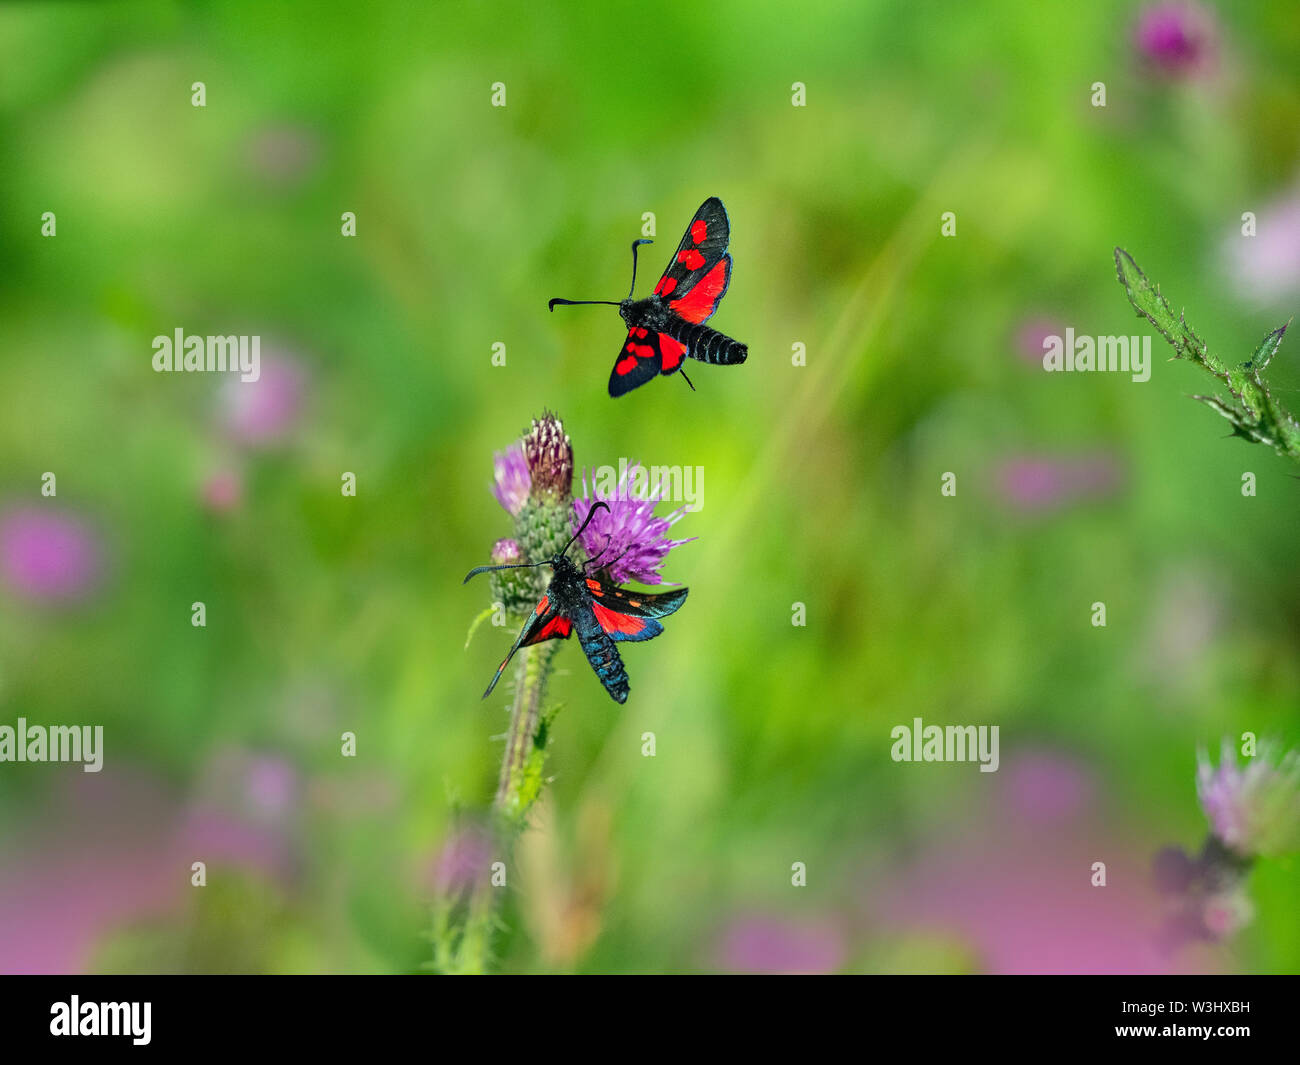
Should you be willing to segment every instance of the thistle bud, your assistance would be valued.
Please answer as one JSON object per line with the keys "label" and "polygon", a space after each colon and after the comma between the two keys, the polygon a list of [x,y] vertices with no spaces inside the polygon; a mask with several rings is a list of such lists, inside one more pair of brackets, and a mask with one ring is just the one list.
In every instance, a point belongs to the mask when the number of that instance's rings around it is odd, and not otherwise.
{"label": "thistle bud", "polygon": [[540,420],[534,420],[531,429],[524,439],[523,447],[531,482],[530,499],[550,501],[566,500],[571,496],[574,464],[572,446],[560,420],[553,413],[545,412]]}

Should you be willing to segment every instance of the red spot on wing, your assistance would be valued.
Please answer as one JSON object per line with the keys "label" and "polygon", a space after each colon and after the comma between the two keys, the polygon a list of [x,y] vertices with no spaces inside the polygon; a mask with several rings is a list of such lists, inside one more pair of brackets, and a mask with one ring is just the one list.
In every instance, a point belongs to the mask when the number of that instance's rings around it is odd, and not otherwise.
{"label": "red spot on wing", "polygon": [[604,594],[603,589],[599,581],[588,578],[585,583],[594,595],[599,596]]}
{"label": "red spot on wing", "polygon": [[645,627],[645,620],[611,610],[598,603],[592,603],[593,610],[597,619],[603,630],[607,633],[617,632],[627,635],[634,635],[642,631]]}
{"label": "red spot on wing", "polygon": [[705,260],[703,255],[698,251],[692,248],[680,251],[677,256],[677,261],[685,265],[688,270],[695,270],[701,267]]}
{"label": "red spot on wing", "polygon": [[[618,375],[625,375],[631,372],[638,363],[634,355],[629,355],[621,359],[616,363],[615,370]],[[629,344],[629,349],[633,346]]]}
{"label": "red spot on wing", "polygon": [[549,600],[548,596],[544,595],[536,607],[535,613],[540,616],[546,612],[549,604]]}
{"label": "red spot on wing", "polygon": [[707,223],[702,219],[696,219],[692,224],[690,228],[690,233],[692,241],[696,244],[700,243],[707,237]]}
{"label": "red spot on wing", "polygon": [[654,289],[655,293],[662,296],[668,296],[677,288],[678,282],[675,277],[663,276]]}
{"label": "red spot on wing", "polygon": [[729,274],[730,262],[729,258],[723,258],[696,283],[684,297],[670,303],[670,307],[686,320],[697,323],[705,321],[713,312],[726,287]]}
{"label": "red spot on wing", "polygon": [[648,330],[644,327],[635,327],[630,331],[632,335],[639,339],[647,336]]}
{"label": "red spot on wing", "polygon": [[564,617],[556,617],[547,622],[535,637],[535,641],[541,641],[552,637],[566,638],[570,635],[572,627],[571,619]]}
{"label": "red spot on wing", "polygon": [[665,373],[675,369],[681,364],[685,356],[686,346],[667,334],[659,333],[659,339],[660,349],[663,356],[663,363],[662,368]]}
{"label": "red spot on wing", "polygon": [[645,359],[649,359],[653,358],[655,354],[655,350],[652,346],[646,345],[637,345],[635,351],[636,358]]}

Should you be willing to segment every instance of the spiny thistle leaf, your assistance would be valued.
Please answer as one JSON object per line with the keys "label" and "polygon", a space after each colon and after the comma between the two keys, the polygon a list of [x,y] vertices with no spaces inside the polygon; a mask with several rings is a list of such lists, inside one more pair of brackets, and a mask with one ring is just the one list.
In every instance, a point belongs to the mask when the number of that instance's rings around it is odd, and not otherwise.
{"label": "spiny thistle leaf", "polygon": [[1231,400],[1199,395],[1193,397],[1209,406],[1233,424],[1233,435],[1272,447],[1280,454],[1300,460],[1300,423],[1274,399],[1261,375],[1278,351],[1289,322],[1266,335],[1250,358],[1230,368],[1213,354],[1180,312],[1177,316],[1157,285],[1150,281],[1127,252],[1117,247],[1114,252],[1118,278],[1137,314],[1151,323],[1173,348],[1175,357],[1192,361],[1220,380],[1231,395]]}
{"label": "spiny thistle leaf", "polygon": [[1266,335],[1261,343],[1245,366],[1258,372],[1262,372],[1267,366],[1280,347],[1283,338],[1291,320]]}
{"label": "spiny thistle leaf", "polygon": [[1223,367],[1209,356],[1206,344],[1186,321],[1182,313],[1175,316],[1172,308],[1157,286],[1150,281],[1127,252],[1117,247],[1115,253],[1118,279],[1125,288],[1130,302],[1139,316],[1148,320],[1175,350],[1175,358],[1187,358],[1203,365],[1217,375],[1223,374]]}

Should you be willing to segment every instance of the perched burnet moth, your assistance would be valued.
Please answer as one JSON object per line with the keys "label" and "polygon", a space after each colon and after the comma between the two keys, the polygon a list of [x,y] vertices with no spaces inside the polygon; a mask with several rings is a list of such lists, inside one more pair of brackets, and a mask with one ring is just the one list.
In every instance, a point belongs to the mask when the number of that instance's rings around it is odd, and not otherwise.
{"label": "perched burnet moth", "polygon": [[658,619],[674,613],[684,603],[689,589],[683,588],[668,593],[648,594],[627,590],[600,578],[591,571],[600,558],[599,554],[579,567],[567,555],[568,549],[581,534],[598,509],[609,509],[606,503],[594,502],[581,528],[554,558],[542,562],[481,566],[470,571],[463,584],[478,574],[497,570],[549,565],[554,572],[547,590],[523,626],[515,642],[484,693],[485,699],[494,689],[517,650],[551,639],[568,639],[576,629],[581,647],[598,678],[615,701],[625,703],[630,689],[627,672],[615,644],[622,641],[646,641],[664,632]]}

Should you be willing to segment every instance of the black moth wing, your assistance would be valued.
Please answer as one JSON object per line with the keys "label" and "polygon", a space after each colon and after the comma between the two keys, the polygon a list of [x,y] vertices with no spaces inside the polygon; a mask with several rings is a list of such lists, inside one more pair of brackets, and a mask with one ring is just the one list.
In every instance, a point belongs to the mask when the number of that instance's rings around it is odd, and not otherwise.
{"label": "black moth wing", "polygon": [[667,299],[677,300],[686,295],[690,290],[726,253],[729,243],[729,218],[721,200],[711,196],[701,205],[686,228],[685,233],[668,266],[654,290],[655,294]]}
{"label": "black moth wing", "polygon": [[681,588],[667,593],[643,593],[632,591],[599,579],[600,594],[596,599],[606,608],[635,617],[656,619],[668,616],[677,611],[687,599],[688,588]]}
{"label": "black moth wing", "polygon": [[548,589],[548,593],[542,597],[534,611],[524,623],[516,640],[483,694],[484,699],[493,691],[511,660],[520,647],[533,645],[551,639],[567,639],[573,634],[573,619],[562,612],[559,604]]}
{"label": "black moth wing", "polygon": [[609,395],[616,398],[651,380],[663,370],[663,354],[660,344],[660,333],[641,326],[633,326],[629,330],[623,347],[619,353],[611,373],[608,386]]}

